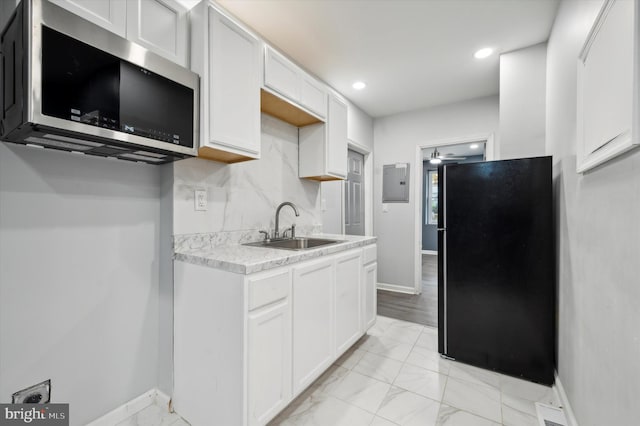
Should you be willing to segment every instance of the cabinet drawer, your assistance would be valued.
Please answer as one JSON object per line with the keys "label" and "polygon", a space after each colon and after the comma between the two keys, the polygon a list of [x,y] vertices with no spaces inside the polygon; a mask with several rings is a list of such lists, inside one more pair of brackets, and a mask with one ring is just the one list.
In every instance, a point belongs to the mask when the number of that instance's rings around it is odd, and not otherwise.
{"label": "cabinet drawer", "polygon": [[374,243],[373,245],[369,245],[364,247],[363,250],[363,264],[367,264],[376,261],[377,257],[377,247]]}
{"label": "cabinet drawer", "polygon": [[289,271],[284,271],[270,275],[248,278],[248,311],[256,309],[284,298],[288,297],[289,293],[290,275]]}

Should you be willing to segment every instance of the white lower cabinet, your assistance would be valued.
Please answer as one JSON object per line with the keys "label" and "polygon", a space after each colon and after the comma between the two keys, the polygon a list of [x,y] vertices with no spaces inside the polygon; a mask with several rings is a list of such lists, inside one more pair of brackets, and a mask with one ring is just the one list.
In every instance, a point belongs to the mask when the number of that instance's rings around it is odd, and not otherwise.
{"label": "white lower cabinet", "polygon": [[172,399],[175,410],[193,426],[225,425],[254,426],[266,425],[355,342],[375,323],[375,244],[364,247],[332,254],[255,274],[244,275],[180,261],[174,261],[174,390]]}
{"label": "white lower cabinet", "polygon": [[333,362],[333,338],[331,325],[333,321],[333,288],[334,274],[333,259],[323,259],[293,267],[293,389],[294,393],[299,393],[316,379]]}
{"label": "white lower cabinet", "polygon": [[336,271],[335,286],[335,349],[336,353],[342,353],[355,343],[362,334],[361,308],[362,306],[361,298],[362,280],[362,249],[350,251],[336,257],[335,264]]}
{"label": "white lower cabinet", "polygon": [[364,295],[362,299],[363,303],[363,309],[362,307],[364,328],[368,329],[375,324],[377,312],[377,263],[374,262],[364,266],[363,271],[364,278],[363,281],[363,287]]}
{"label": "white lower cabinet", "polygon": [[364,329],[367,330],[375,324],[377,313],[377,247],[376,243],[371,245],[368,245],[363,248],[363,294],[361,299],[363,303],[362,308],[362,318]]}
{"label": "white lower cabinet", "polygon": [[291,398],[291,324],[290,305],[288,299],[284,299],[277,304],[249,314],[248,325],[247,364],[248,416],[248,425],[264,425],[288,404]]}

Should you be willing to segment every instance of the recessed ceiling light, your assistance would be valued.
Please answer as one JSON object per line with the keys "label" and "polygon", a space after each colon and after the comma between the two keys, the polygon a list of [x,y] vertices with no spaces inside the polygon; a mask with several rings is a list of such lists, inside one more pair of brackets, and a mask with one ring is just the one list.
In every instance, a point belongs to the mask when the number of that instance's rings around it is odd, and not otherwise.
{"label": "recessed ceiling light", "polygon": [[476,149],[480,146],[479,145],[474,143],[475,144],[471,144],[470,147],[472,149]]}
{"label": "recessed ceiling light", "polygon": [[475,52],[474,57],[478,59],[482,59],[486,58],[492,54],[493,53],[493,49],[491,48],[484,48]]}
{"label": "recessed ceiling light", "polygon": [[353,83],[352,87],[357,90],[361,90],[365,88],[366,86],[366,84],[365,83],[361,81],[356,81],[358,82]]}

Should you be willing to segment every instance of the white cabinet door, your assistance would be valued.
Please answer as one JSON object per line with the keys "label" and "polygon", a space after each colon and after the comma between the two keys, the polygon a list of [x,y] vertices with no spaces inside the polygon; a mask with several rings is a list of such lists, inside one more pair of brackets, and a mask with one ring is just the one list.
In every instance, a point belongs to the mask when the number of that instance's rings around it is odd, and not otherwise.
{"label": "white cabinet door", "polygon": [[301,74],[301,90],[300,101],[301,105],[322,118],[326,118],[327,112],[327,92],[324,85],[306,73]]}
{"label": "white cabinet door", "polygon": [[291,324],[289,298],[284,298],[281,303],[249,313],[248,324],[248,340],[247,355],[248,425],[264,425],[291,401]]}
{"label": "white cabinet door", "polygon": [[127,0],[127,38],[172,61],[184,66],[188,66],[188,20],[187,9],[175,0]]}
{"label": "white cabinet door", "polygon": [[286,97],[294,101],[299,101],[300,97],[300,69],[294,64],[269,46],[265,46],[264,82],[265,86]]}
{"label": "white cabinet door", "polygon": [[126,37],[127,6],[125,0],[50,0],[51,2],[85,19],[110,31],[122,37]]}
{"label": "white cabinet door", "polygon": [[377,263],[376,262],[364,265],[363,272],[363,290],[364,294],[362,299],[363,303],[363,315],[364,331],[365,331],[375,324],[377,311]]}
{"label": "white cabinet door", "polygon": [[329,95],[327,127],[327,144],[326,148],[327,152],[326,161],[327,161],[326,168],[328,174],[343,178],[347,177],[347,153],[348,149],[347,130],[347,104],[333,95]]}
{"label": "white cabinet door", "polygon": [[322,259],[297,266],[293,268],[293,284],[292,301],[293,315],[292,319],[293,331],[293,391],[295,395],[305,388],[323,372],[333,362],[333,296],[334,278],[333,259]]}
{"label": "white cabinet door", "polygon": [[260,153],[260,60],[261,45],[258,39],[212,7],[208,7],[208,62],[204,63],[208,70],[205,88],[208,106],[203,126],[207,126],[206,139],[202,139],[202,146],[242,155],[253,158],[258,158]]}
{"label": "white cabinet door", "polygon": [[335,339],[336,355],[338,356],[348,349],[361,335],[362,328],[361,323],[362,318],[361,314],[362,302],[361,296],[362,286],[362,250],[359,249],[337,256],[335,262]]}

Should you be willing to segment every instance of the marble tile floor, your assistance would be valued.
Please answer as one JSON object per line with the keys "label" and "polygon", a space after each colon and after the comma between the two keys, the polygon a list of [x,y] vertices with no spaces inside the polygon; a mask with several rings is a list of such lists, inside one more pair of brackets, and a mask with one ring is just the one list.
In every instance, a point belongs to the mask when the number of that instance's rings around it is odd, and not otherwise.
{"label": "marble tile floor", "polygon": [[[268,426],[535,426],[539,425],[536,415],[535,401],[559,407],[559,401],[551,388],[459,363],[442,359],[437,352],[437,330],[419,324],[378,316],[375,326],[317,380],[272,421]],[[190,426],[178,414],[170,413],[156,405],[151,405],[115,426]]]}
{"label": "marble tile floor", "polygon": [[539,426],[536,416],[535,401],[557,406],[559,402],[555,393],[551,388],[459,363],[442,359],[437,352],[437,330],[427,326],[379,316],[376,325],[355,345],[269,424],[271,426],[443,426]]}
{"label": "marble tile floor", "polygon": [[189,426],[189,424],[177,414],[168,412],[166,408],[155,404],[149,406],[138,412],[132,415],[123,421],[116,424],[115,426]]}

